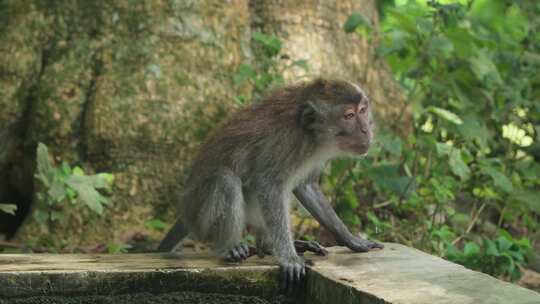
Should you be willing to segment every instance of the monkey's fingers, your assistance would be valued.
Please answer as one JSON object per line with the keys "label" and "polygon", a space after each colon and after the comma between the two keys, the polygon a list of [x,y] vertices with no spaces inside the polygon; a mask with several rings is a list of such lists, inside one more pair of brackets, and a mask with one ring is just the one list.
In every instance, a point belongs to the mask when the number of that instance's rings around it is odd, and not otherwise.
{"label": "monkey's fingers", "polygon": [[225,257],[225,260],[233,262],[240,262],[248,258],[249,256],[250,250],[248,246],[244,244],[238,244],[228,251]]}
{"label": "monkey's fingers", "polygon": [[315,241],[311,241],[295,240],[294,243],[295,248],[298,254],[302,254],[307,251],[315,253],[317,255],[321,256],[325,256],[329,253],[328,252],[324,247],[317,242]]}
{"label": "monkey's fingers", "polygon": [[289,263],[280,265],[280,285],[281,289],[287,292],[291,292],[296,286],[303,282],[306,275],[305,263],[301,262],[293,262]]}
{"label": "monkey's fingers", "polygon": [[365,252],[369,251],[373,249],[381,249],[385,247],[381,244],[371,241],[358,237],[354,237],[346,246],[352,250],[356,252]]}
{"label": "monkey's fingers", "polygon": [[384,245],[379,243],[374,242],[370,242],[372,243],[367,246],[371,249],[383,249],[384,247]]}

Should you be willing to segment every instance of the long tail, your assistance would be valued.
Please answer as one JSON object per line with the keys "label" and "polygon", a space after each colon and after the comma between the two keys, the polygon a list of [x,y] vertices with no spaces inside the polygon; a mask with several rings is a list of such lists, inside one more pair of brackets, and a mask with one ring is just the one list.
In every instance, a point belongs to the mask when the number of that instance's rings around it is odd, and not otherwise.
{"label": "long tail", "polygon": [[170,229],[165,237],[161,242],[157,250],[160,252],[170,252],[174,250],[180,243],[189,233],[189,229],[179,220],[177,221],[171,229]]}

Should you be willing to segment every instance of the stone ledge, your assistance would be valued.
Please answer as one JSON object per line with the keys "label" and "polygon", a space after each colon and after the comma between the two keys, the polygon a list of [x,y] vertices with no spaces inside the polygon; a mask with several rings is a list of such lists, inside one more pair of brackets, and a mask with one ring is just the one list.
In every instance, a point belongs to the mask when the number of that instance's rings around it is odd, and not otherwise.
{"label": "stone ledge", "polygon": [[[226,264],[207,254],[131,254],[109,255],[54,255],[48,254],[18,255],[8,254],[0,255],[0,302],[8,299],[22,303],[29,297],[52,297],[56,299],[91,296],[116,296],[141,293],[157,297],[161,294],[172,293],[194,293],[238,296],[242,303],[398,303],[406,304],[441,303],[515,303],[540,303],[540,294],[468,269],[403,245],[386,244],[385,249],[366,253],[352,253],[345,248],[335,247],[330,249],[329,257],[308,256],[314,263],[308,275],[307,286],[286,297],[281,296],[277,286],[277,268],[272,258],[251,258],[244,264]],[[259,300],[247,300],[251,296]],[[88,300],[83,303],[94,303]]]}

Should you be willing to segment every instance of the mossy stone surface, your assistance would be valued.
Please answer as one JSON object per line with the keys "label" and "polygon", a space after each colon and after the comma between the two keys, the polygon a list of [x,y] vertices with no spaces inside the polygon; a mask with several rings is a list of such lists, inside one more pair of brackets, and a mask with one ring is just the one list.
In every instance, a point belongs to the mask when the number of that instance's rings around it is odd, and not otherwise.
{"label": "mossy stone surface", "polygon": [[297,288],[294,293],[284,296],[278,287],[278,268],[273,258],[258,259],[254,257],[241,264],[222,263],[210,254],[131,254],[109,255],[4,255],[0,263],[0,299],[21,301],[31,298],[33,302],[19,303],[37,303],[35,299],[80,299],[83,304],[108,296],[121,302],[140,294],[142,298],[155,296],[156,303],[169,303],[163,299],[192,299],[217,294],[216,298],[243,299],[249,303],[312,303],[316,304],[337,303],[373,303],[427,304],[435,303],[452,304],[507,304],[527,304],[540,303],[540,294],[472,270],[402,245],[387,243],[384,249],[363,253],[353,253],[342,247],[330,248],[328,257],[305,256],[312,261],[306,284]]}

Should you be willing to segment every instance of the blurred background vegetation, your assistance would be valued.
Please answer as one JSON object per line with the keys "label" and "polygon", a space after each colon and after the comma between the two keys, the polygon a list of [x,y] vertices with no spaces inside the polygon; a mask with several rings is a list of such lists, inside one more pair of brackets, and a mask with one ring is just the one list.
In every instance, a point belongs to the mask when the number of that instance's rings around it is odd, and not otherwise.
{"label": "blurred background vegetation", "polygon": [[[196,3],[164,1],[154,6],[142,1],[128,1],[119,5],[37,2],[27,5],[7,1],[0,6],[0,22],[12,26],[0,33],[0,39],[12,43],[0,51],[16,59],[0,64],[0,103],[8,104],[0,137],[0,209],[6,241],[0,242],[0,251],[111,252],[150,250],[174,219],[175,196],[184,181],[184,165],[200,141],[234,109],[256,101],[267,88],[317,76],[346,77],[363,84],[377,109],[376,143],[364,160],[333,160],[320,183],[341,217],[353,231],[381,241],[399,242],[507,280],[517,281],[527,269],[540,270],[540,263],[536,257],[540,242],[540,4],[534,0],[464,0],[460,1],[384,0],[318,8],[293,4],[283,7],[275,1],[236,2],[227,10],[217,2]],[[334,240],[298,205],[293,218],[296,235],[332,245]],[[321,27],[336,40],[317,36],[314,24]],[[31,106],[9,113],[10,105],[24,103]],[[16,30],[42,29],[28,37]],[[41,27],[52,22],[57,28],[44,31]],[[13,48],[28,47],[24,55]],[[20,70],[28,74],[17,83]],[[296,29],[283,20],[295,20]],[[184,105],[175,117],[177,104]],[[18,89],[9,91],[14,82]]]}
{"label": "blurred background vegetation", "polygon": [[[384,17],[380,31],[381,41],[377,48],[378,55],[384,57],[407,96],[408,106],[412,107],[414,129],[409,135],[397,136],[393,122],[381,123],[378,135],[379,146],[371,150],[366,162],[334,162],[325,181],[330,189],[338,189],[334,201],[339,212],[351,225],[361,225],[368,234],[384,240],[401,242],[445,257],[468,267],[515,280],[519,278],[529,249],[538,241],[540,202],[540,79],[538,73],[540,66],[540,3],[533,1],[387,1],[381,3],[381,13]],[[344,29],[360,35],[372,35],[372,28],[361,15],[351,15]]]}

